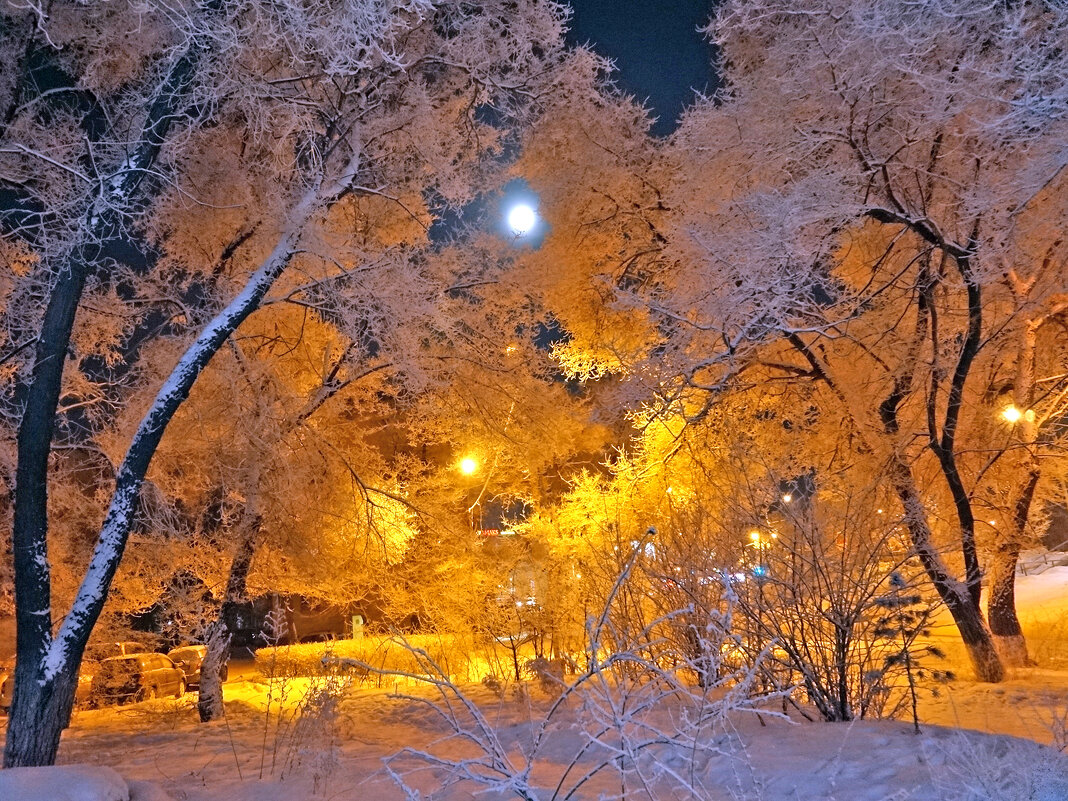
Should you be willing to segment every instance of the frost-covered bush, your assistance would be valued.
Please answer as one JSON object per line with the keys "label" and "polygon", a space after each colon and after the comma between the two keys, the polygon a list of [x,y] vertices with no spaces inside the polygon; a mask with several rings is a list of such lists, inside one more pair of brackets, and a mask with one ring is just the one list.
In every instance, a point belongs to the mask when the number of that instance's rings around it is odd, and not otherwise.
{"label": "frost-covered bush", "polygon": [[940,798],[946,801],[1063,801],[1068,798],[1068,757],[1050,748],[1029,741],[1005,737],[978,737],[959,733],[943,741],[929,740],[924,743],[925,756],[930,767],[934,784],[941,792]]}
{"label": "frost-covered bush", "polygon": [[923,576],[897,542],[898,521],[882,513],[876,494],[868,490],[832,491],[817,487],[812,496],[783,506],[774,525],[757,532],[758,574],[737,585],[741,651],[772,649],[764,667],[774,669],[773,679],[783,686],[799,685],[804,698],[826,722],[894,716],[909,710],[915,720],[916,697],[921,687],[953,678],[941,665],[940,652],[919,640],[926,634],[934,607],[923,591]]}
{"label": "frost-covered bush", "polygon": [[[653,786],[667,794],[653,797],[710,797],[703,766],[731,739],[728,713],[757,711],[761,700],[755,690],[756,670],[729,668],[719,657],[728,634],[724,628],[708,627],[700,652],[705,655],[700,669],[663,634],[675,624],[672,618],[693,612],[679,609],[638,630],[623,631],[615,623],[640,550],[636,549],[608,596],[602,611],[587,620],[586,669],[571,677],[544,675],[543,681],[553,683],[548,703],[528,705],[529,715],[517,725],[486,714],[470,693],[454,683],[426,651],[410,646],[411,657],[419,662],[418,674],[434,692],[430,695],[401,695],[406,701],[429,706],[451,733],[425,749],[405,748],[385,760],[386,768],[410,800],[422,797],[416,783],[428,767],[444,771],[441,788],[460,785],[466,790],[534,801],[592,797],[618,799],[648,795]],[[699,671],[710,678],[701,685],[693,680]]]}
{"label": "frost-covered bush", "polygon": [[279,750],[284,754],[281,778],[290,773],[301,771],[312,775],[314,790],[316,796],[337,767],[340,747],[339,724],[339,706],[348,683],[334,676],[314,683],[302,697],[295,713],[288,722],[282,715],[277,728],[273,760],[277,764]]}

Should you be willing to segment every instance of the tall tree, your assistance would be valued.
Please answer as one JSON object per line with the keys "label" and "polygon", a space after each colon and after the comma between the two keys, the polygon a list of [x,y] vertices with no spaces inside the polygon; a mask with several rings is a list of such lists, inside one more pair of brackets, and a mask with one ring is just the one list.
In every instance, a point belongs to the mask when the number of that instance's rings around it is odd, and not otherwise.
{"label": "tall tree", "polygon": [[[992,473],[978,453],[1026,454],[1051,469],[1061,414],[1058,371],[1044,372],[1042,400],[1028,400],[1032,360],[1051,363],[1032,333],[1060,320],[1065,280],[1064,206],[1066,113],[1065,8],[1057,3],[823,2],[796,4],[742,0],[725,5],[710,29],[721,49],[727,87],[719,97],[699,100],[662,154],[643,140],[640,118],[602,96],[584,98],[577,132],[543,122],[550,135],[531,142],[529,160],[555,230],[548,248],[531,256],[532,280],[570,335],[556,351],[577,377],[617,376],[602,383],[634,410],[681,411],[692,419],[707,418],[728,391],[802,381],[814,385],[804,401],[829,418],[849,421],[848,439],[826,447],[850,446],[872,459],[873,479],[895,486],[918,555],[961,630],[980,676],[996,680],[1002,671],[995,643],[1010,657],[1020,636],[1008,589],[1038,473],[1024,465],[999,531],[989,532],[977,516],[993,481],[1007,482],[1009,458]],[[1008,441],[995,425],[997,385],[1019,388],[1021,421]],[[993,633],[980,611],[983,548],[993,557]],[[540,153],[571,158],[565,173],[536,172]],[[935,511],[952,508],[956,522],[947,530]]]}
{"label": "tall tree", "polygon": [[[123,553],[148,466],[167,425],[214,354],[261,303],[286,269],[316,263],[344,278],[375,266],[373,255],[355,247],[340,257],[320,250],[322,224],[346,212],[361,225],[353,200],[366,194],[386,198],[427,219],[426,200],[456,203],[469,198],[487,154],[500,153],[503,126],[546,85],[545,72],[560,62],[561,8],[549,2],[469,4],[423,0],[301,4],[211,1],[187,6],[59,3],[44,12],[12,12],[4,34],[21,38],[8,48],[27,54],[0,145],[3,180],[18,196],[5,236],[23,236],[40,260],[28,279],[16,325],[34,341],[32,357],[21,372],[16,397],[21,407],[13,534],[19,657],[4,759],[7,766],[51,763],[70,712],[78,665]],[[184,349],[159,389],[125,451],[91,560],[69,612],[54,632],[47,540],[49,459],[69,349],[78,342],[78,321],[91,298],[107,295],[118,309],[151,301],[138,292],[154,258],[129,254],[147,234],[168,256],[159,262],[173,316],[170,333],[183,339]],[[142,332],[136,315],[128,315],[117,358],[132,359]]]}
{"label": "tall tree", "polygon": [[[688,382],[717,385],[763,343],[780,341],[756,360],[779,365],[783,377],[812,379],[822,385],[827,411],[849,420],[859,447],[878,456],[905,512],[914,550],[960,629],[979,678],[997,681],[1004,672],[980,606],[981,570],[972,480],[965,467],[963,433],[969,399],[978,398],[976,368],[992,334],[1008,323],[995,315],[997,286],[1017,264],[1020,227],[1051,210],[1040,198],[1066,180],[1064,145],[1068,115],[1068,69],[1061,57],[1068,34],[1068,10],[1056,3],[837,2],[784,3],[741,0],[724,6],[712,28],[726,67],[728,87],[721,100],[699,102],[689,113],[677,138],[680,167],[696,180],[682,182],[672,200],[681,211],[672,241],[679,248],[663,281],[692,290],[652,296],[652,308],[678,338],[668,352],[699,367],[683,374]],[[955,515],[956,555],[946,561],[929,486],[932,475]],[[1052,235],[1045,245],[1061,255],[1064,241]],[[688,161],[709,153],[700,172]]]}

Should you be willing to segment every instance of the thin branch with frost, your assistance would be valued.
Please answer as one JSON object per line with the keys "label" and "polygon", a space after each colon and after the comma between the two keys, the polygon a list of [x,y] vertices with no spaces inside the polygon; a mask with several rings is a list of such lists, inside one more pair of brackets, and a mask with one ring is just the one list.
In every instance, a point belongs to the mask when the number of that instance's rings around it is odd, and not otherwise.
{"label": "thin branch with frost", "polygon": [[[558,679],[555,698],[531,723],[529,739],[521,735],[519,745],[509,745],[479,706],[424,649],[414,647],[401,636],[395,638],[417,661],[420,671],[386,669],[355,659],[335,660],[339,667],[407,679],[434,688],[434,699],[400,692],[395,697],[428,707],[447,727],[448,735],[427,750],[407,747],[384,760],[387,772],[409,798],[419,797],[412,780],[421,770],[432,768],[446,771],[445,786],[461,782],[528,801],[543,799],[565,801],[594,787],[601,798],[624,798],[629,787],[702,797],[708,791],[699,767],[709,756],[723,752],[713,733],[722,729],[730,712],[755,712],[770,696],[755,693],[756,669],[729,669],[720,658],[725,631],[709,629],[703,651],[708,655],[699,669],[691,658],[674,650],[658,632],[691,610],[679,610],[657,618],[624,642],[612,622],[615,603],[632,574],[640,550],[636,549],[611,587],[603,610],[588,621],[587,668],[569,682]],[[577,738],[574,757],[553,773],[548,749],[564,737]],[[699,670],[718,676],[703,687],[694,687],[691,678]],[[455,742],[474,748],[474,755],[455,756]],[[615,650],[607,651],[607,641],[617,641]]]}

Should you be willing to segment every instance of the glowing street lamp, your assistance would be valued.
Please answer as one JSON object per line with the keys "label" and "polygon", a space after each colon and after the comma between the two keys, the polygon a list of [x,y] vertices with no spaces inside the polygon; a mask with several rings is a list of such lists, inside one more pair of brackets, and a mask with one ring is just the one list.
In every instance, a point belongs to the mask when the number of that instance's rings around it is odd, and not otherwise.
{"label": "glowing street lamp", "polygon": [[529,233],[536,225],[538,220],[536,212],[532,206],[526,203],[518,203],[510,209],[507,215],[507,223],[509,228],[515,236],[520,237]]}
{"label": "glowing street lamp", "polygon": [[1007,422],[1011,424],[1015,424],[1024,416],[1019,409],[1013,405],[1008,405],[1001,413],[1002,418]]}
{"label": "glowing street lamp", "polygon": [[471,475],[475,473],[478,468],[478,463],[475,458],[469,456],[462,459],[459,464],[460,471],[465,475]]}
{"label": "glowing street lamp", "polygon": [[1022,411],[1014,405],[1010,404],[1001,411],[1000,415],[1009,425],[1014,425],[1021,420],[1023,420],[1030,424],[1035,422],[1036,416],[1034,409],[1029,409]]}

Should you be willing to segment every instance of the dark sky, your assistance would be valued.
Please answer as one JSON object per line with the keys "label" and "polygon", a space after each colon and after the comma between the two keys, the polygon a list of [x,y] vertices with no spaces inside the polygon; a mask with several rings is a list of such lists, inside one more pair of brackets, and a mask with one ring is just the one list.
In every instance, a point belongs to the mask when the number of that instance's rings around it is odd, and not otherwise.
{"label": "dark sky", "polygon": [[574,13],[570,38],[575,43],[593,43],[595,51],[616,61],[616,81],[625,90],[645,102],[659,119],[653,132],[662,135],[672,132],[681,110],[692,102],[693,89],[709,91],[715,88],[715,76],[711,65],[712,49],[696,28],[707,24],[714,0],[570,0]]}

